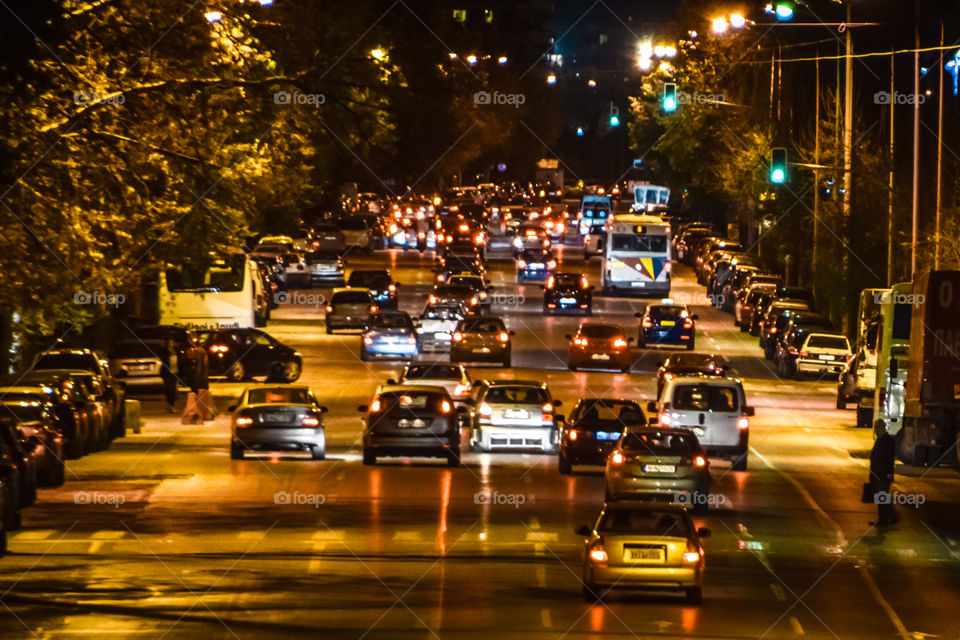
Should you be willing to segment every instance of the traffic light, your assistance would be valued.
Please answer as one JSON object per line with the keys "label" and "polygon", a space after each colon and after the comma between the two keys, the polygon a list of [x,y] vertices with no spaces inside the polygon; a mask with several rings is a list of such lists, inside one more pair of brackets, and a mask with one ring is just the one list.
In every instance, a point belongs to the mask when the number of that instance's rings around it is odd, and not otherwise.
{"label": "traffic light", "polygon": [[664,83],[664,90],[662,102],[662,107],[665,113],[670,113],[675,112],[677,107],[676,84],[674,83]]}
{"label": "traffic light", "polygon": [[619,116],[619,108],[611,104],[609,120],[609,124],[611,128],[618,127],[620,123]]}
{"label": "traffic light", "polygon": [[769,178],[771,183],[778,184],[782,184],[786,182],[787,172],[787,150],[784,148],[773,148],[771,152],[771,158]]}

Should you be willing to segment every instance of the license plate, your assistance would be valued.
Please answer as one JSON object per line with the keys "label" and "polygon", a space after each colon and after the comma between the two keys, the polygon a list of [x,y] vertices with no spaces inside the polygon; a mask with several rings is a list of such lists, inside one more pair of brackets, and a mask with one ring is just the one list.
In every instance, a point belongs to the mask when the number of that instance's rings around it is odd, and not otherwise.
{"label": "license plate", "polygon": [[664,320],[666,321],[661,321],[660,324],[661,326],[668,327],[675,326],[676,322],[674,321]]}
{"label": "license plate", "polygon": [[614,441],[619,440],[621,434],[618,432],[613,432],[598,431],[596,434],[596,439],[599,441]]}
{"label": "license plate", "polygon": [[262,414],[261,413],[263,421],[268,422],[290,422],[290,415],[285,413],[279,412],[266,412]]}
{"label": "license plate", "polygon": [[645,282],[631,282],[631,286],[634,287],[643,287],[645,286]]}
{"label": "license plate", "polygon": [[491,349],[488,347],[482,347],[478,348],[474,348],[473,351],[474,353],[487,354],[491,353]]}
{"label": "license plate", "polygon": [[657,562],[664,562],[665,558],[664,549],[626,549],[625,554],[625,560],[630,561]]}
{"label": "license plate", "polygon": [[527,266],[532,269],[542,269],[544,268],[544,264],[542,263],[531,263]]}
{"label": "license plate", "polygon": [[530,416],[529,412],[525,410],[520,410],[506,409],[503,415],[507,418],[524,419],[528,419]]}
{"label": "license plate", "polygon": [[599,354],[592,354],[591,359],[596,360],[609,360],[611,355],[607,354],[601,354],[597,353]]}
{"label": "license plate", "polygon": [[441,340],[447,340],[451,339],[451,334],[446,332],[439,332],[435,333],[435,338]]}
{"label": "license plate", "polygon": [[833,360],[834,357],[832,355],[822,354],[823,355],[819,355],[819,359],[822,360]]}
{"label": "license plate", "polygon": [[676,469],[675,465],[652,464],[648,464],[643,466],[643,471],[649,473],[675,473]]}
{"label": "license plate", "polygon": [[144,364],[142,365],[130,365],[125,368],[131,372],[141,372],[148,371],[151,367],[151,365]]}
{"label": "license plate", "polygon": [[559,303],[566,304],[573,304],[577,303],[576,298],[561,298]]}
{"label": "license plate", "polygon": [[426,422],[421,419],[400,419],[397,424],[398,428],[422,428],[426,426]]}

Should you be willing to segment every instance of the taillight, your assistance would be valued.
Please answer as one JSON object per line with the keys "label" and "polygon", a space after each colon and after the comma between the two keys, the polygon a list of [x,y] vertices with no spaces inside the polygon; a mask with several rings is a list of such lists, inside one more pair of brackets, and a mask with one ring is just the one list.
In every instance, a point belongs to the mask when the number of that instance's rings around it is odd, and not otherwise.
{"label": "taillight", "polygon": [[664,380],[668,381],[672,379],[674,377],[672,373],[666,372],[668,373],[664,373],[663,376]]}
{"label": "taillight", "polygon": [[441,405],[441,412],[445,414],[450,413],[451,409],[451,405],[449,401],[446,400],[442,400]]}
{"label": "taillight", "polygon": [[568,439],[572,441],[576,441],[577,440],[579,436],[579,432],[575,429],[571,429],[568,433]]}
{"label": "taillight", "polygon": [[523,259],[519,259],[517,262],[518,268],[522,269],[526,268],[526,261]]}
{"label": "taillight", "polygon": [[378,309],[378,306],[376,305],[371,305],[369,308],[369,312],[372,314],[377,313]]}
{"label": "taillight", "polygon": [[498,340],[505,343],[509,341],[509,334],[506,332],[500,332],[498,335]]}
{"label": "taillight", "polygon": [[663,414],[659,419],[660,424],[664,426],[670,426],[672,422],[672,417],[668,414]]}
{"label": "taillight", "polygon": [[706,464],[706,460],[704,456],[699,456],[699,455],[694,457],[693,462],[694,466],[699,467],[704,467]]}
{"label": "taillight", "polygon": [[446,242],[450,243],[454,240],[453,239],[452,235],[447,235],[446,238]]}
{"label": "taillight", "polygon": [[611,463],[615,465],[621,465],[624,461],[624,457],[622,453],[617,451],[611,455],[610,459]]}
{"label": "taillight", "polygon": [[333,311],[333,306],[331,305],[326,305],[325,309],[327,313],[332,313]]}
{"label": "taillight", "polygon": [[480,415],[484,417],[488,417],[492,416],[492,407],[488,403],[484,402],[479,406],[479,411]]}
{"label": "taillight", "polygon": [[454,394],[455,395],[459,396],[468,394],[470,390],[470,385],[459,384],[455,387]]}
{"label": "taillight", "polygon": [[737,425],[740,430],[745,430],[749,428],[749,422],[748,418],[744,416],[739,418]]}
{"label": "taillight", "polygon": [[314,416],[304,416],[302,419],[302,425],[310,427],[315,427],[319,426],[320,422],[318,418]]}
{"label": "taillight", "polygon": [[458,331],[453,333],[453,340],[457,342],[462,341],[463,337],[463,334]]}
{"label": "taillight", "polygon": [[417,341],[416,337],[411,335],[412,336],[408,336],[407,340],[408,344],[414,345]]}
{"label": "taillight", "polygon": [[553,405],[550,403],[544,403],[542,406],[542,412],[545,413],[552,413],[554,409]]}
{"label": "taillight", "polygon": [[479,299],[482,301],[486,300],[488,298],[488,294],[486,292],[482,291],[478,294]]}
{"label": "taillight", "polygon": [[396,288],[397,289],[395,284],[391,284],[388,286],[388,290],[391,292],[396,292]]}
{"label": "taillight", "polygon": [[373,344],[373,338],[369,336],[364,336],[363,340],[364,344],[368,345],[368,346]]}
{"label": "taillight", "polygon": [[[436,296],[432,294],[428,296],[428,303],[431,304],[436,304],[438,300]],[[440,277],[439,275],[438,278],[442,278],[442,273]]]}
{"label": "taillight", "polygon": [[555,277],[551,275],[548,280],[546,286],[547,289],[553,289],[555,284]]}
{"label": "taillight", "polygon": [[799,354],[800,357],[805,358],[809,357],[809,352],[805,351],[800,351]]}
{"label": "taillight", "polygon": [[685,329],[692,329],[693,327],[693,322],[692,318],[688,317],[687,316],[684,320],[683,327]]}
{"label": "taillight", "polygon": [[771,327],[770,330],[770,334],[773,334],[777,332],[777,328],[775,327]]}
{"label": "taillight", "polygon": [[469,231],[469,227],[467,225],[463,224],[459,226],[459,231],[464,232],[465,232]]}
{"label": "taillight", "polygon": [[642,320],[642,324],[641,322],[643,328],[651,328],[652,326],[652,321],[650,317],[645,316]]}
{"label": "taillight", "polygon": [[229,350],[229,346],[216,344],[210,346],[209,349],[212,353],[225,353]]}
{"label": "taillight", "polygon": [[369,408],[370,413],[378,413],[381,409],[381,403],[379,399],[375,399],[371,404]]}
{"label": "taillight", "polygon": [[556,224],[556,231],[561,234],[564,233],[565,229],[565,225],[561,222]]}
{"label": "taillight", "polygon": [[615,348],[623,348],[627,346],[627,341],[622,338],[618,338],[614,340],[613,344]]}
{"label": "taillight", "polygon": [[683,562],[689,564],[694,564],[699,563],[702,557],[701,550],[693,541],[688,539],[687,542],[687,548],[682,557]]}
{"label": "taillight", "polygon": [[608,555],[601,541],[597,541],[591,548],[589,554],[590,559],[595,562],[607,562],[608,558]]}
{"label": "taillight", "polygon": [[587,346],[588,343],[587,338],[583,337],[576,337],[573,341],[575,345],[583,346]]}
{"label": "taillight", "polygon": [[238,426],[247,426],[253,424],[253,419],[249,417],[244,417],[242,416],[235,419],[235,424]]}
{"label": "taillight", "polygon": [[426,236],[425,232],[421,231],[416,235],[418,235],[418,239],[424,239]]}
{"label": "taillight", "polygon": [[548,268],[552,269],[556,268],[557,264],[556,260],[549,260],[547,264]]}
{"label": "taillight", "polygon": [[470,298],[469,302],[471,306],[476,306],[479,302],[479,298],[476,296],[474,296]]}
{"label": "taillight", "polygon": [[586,277],[582,277],[581,280],[581,285],[583,289],[588,289],[589,287],[589,283]]}

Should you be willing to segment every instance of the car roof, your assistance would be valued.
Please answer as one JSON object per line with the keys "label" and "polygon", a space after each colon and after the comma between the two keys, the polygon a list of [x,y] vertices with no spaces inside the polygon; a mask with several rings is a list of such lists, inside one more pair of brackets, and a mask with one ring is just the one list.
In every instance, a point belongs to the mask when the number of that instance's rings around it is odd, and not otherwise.
{"label": "car roof", "polygon": [[672,504],[664,502],[643,502],[635,500],[628,500],[626,501],[612,501],[604,503],[602,510],[605,511],[611,510],[622,511],[646,511],[667,512],[680,514],[688,512],[683,505]]}
{"label": "car roof", "polygon": [[742,383],[738,378],[728,377],[708,377],[697,375],[688,376],[682,375],[667,381],[667,385],[672,386],[682,383],[694,383],[703,385],[731,387],[732,386],[742,388]]}
{"label": "car roof", "polygon": [[546,388],[546,382],[527,380],[485,380],[484,383],[488,386],[494,387],[513,386],[522,386],[529,387]]}
{"label": "car roof", "polygon": [[409,393],[411,392],[449,395],[444,387],[437,385],[430,385],[420,384],[412,385],[385,385],[381,386],[378,392],[379,394],[388,393]]}
{"label": "car roof", "polygon": [[332,295],[336,295],[338,293],[353,292],[357,292],[370,293],[370,289],[361,287],[339,287],[332,290]]}

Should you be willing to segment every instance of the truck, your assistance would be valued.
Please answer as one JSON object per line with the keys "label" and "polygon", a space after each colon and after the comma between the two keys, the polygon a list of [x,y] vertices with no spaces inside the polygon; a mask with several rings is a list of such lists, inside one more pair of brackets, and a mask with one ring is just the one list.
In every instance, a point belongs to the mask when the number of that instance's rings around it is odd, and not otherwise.
{"label": "truck", "polygon": [[900,432],[904,411],[904,397],[908,363],[912,317],[911,302],[914,284],[907,282],[894,284],[891,288],[877,295],[880,301],[880,312],[875,364],[876,368],[874,403],[872,416],[878,420],[883,420],[886,427],[891,433]]}
{"label": "truck", "polygon": [[554,158],[543,158],[538,161],[535,173],[535,183],[539,186],[544,186],[549,185],[552,189],[550,194],[544,194],[544,197],[562,197],[563,193],[564,177],[564,170],[560,165],[559,160]]}
{"label": "truck", "polygon": [[[960,432],[960,270],[934,270],[922,272],[914,278],[912,293],[895,298],[894,303],[909,305],[911,310],[910,334],[902,421],[900,425],[893,424],[889,431],[897,440],[897,455],[903,462],[917,466],[958,465],[957,445]],[[890,358],[888,368],[890,378],[899,378],[902,359]],[[879,431],[879,421],[874,427]]]}
{"label": "truck", "polygon": [[861,292],[858,309],[858,332],[854,357],[856,360],[853,368],[856,372],[856,423],[858,428],[869,428],[873,423],[873,417],[876,383],[877,343],[879,335],[880,309],[880,300],[885,293],[889,293],[890,289],[868,288]]}

